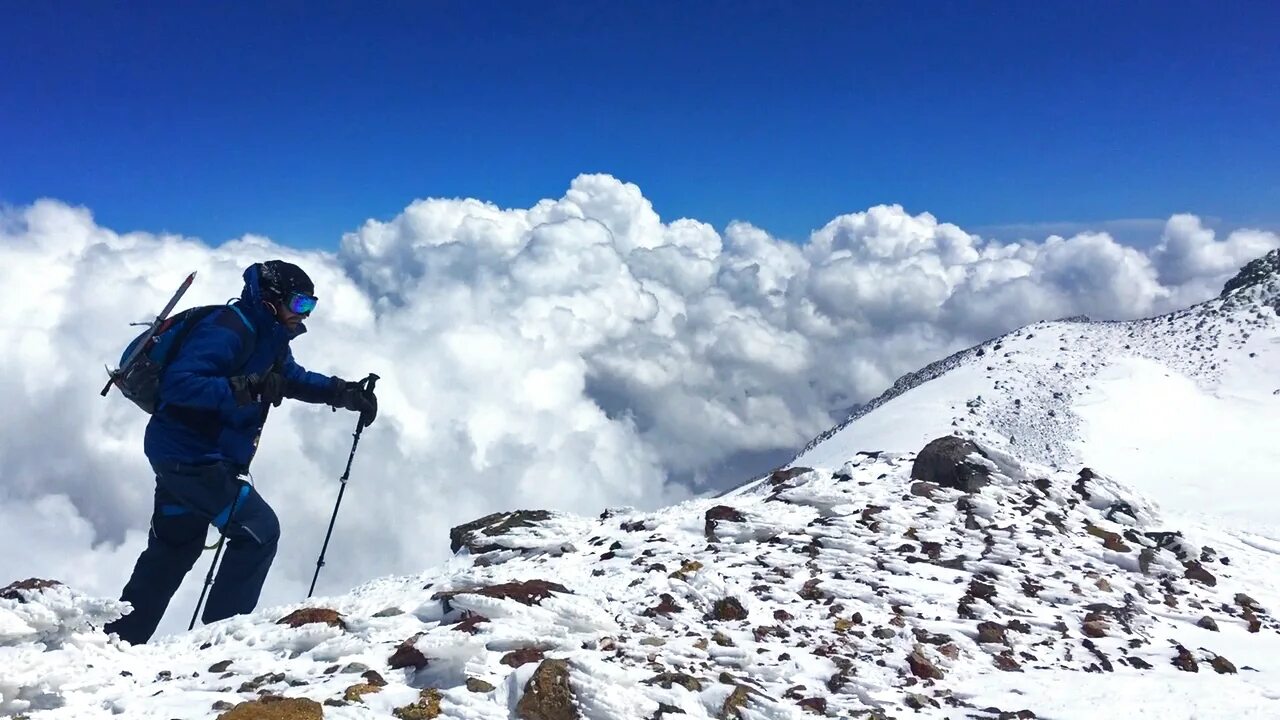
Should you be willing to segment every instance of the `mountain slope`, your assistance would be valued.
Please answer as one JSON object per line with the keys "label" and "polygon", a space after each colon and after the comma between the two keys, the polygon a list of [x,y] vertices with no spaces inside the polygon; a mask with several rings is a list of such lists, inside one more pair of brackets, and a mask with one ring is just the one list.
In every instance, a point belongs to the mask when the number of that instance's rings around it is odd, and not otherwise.
{"label": "mountain slope", "polygon": [[1175,315],[1129,323],[1044,322],[954,356],[907,378],[802,452],[792,465],[726,494],[647,513],[617,508],[592,519],[539,511],[490,515],[450,533],[456,556],[446,565],[415,576],[382,578],[344,595],[242,616],[143,647],[125,647],[96,629],[123,610],[117,602],[83,597],[67,586],[33,582],[0,590],[0,712],[38,718],[522,718],[797,718],[813,716],[887,718],[1273,717],[1280,697],[1279,544],[1268,523],[1276,504],[1263,480],[1280,379],[1277,272],[1265,264],[1216,300]]}

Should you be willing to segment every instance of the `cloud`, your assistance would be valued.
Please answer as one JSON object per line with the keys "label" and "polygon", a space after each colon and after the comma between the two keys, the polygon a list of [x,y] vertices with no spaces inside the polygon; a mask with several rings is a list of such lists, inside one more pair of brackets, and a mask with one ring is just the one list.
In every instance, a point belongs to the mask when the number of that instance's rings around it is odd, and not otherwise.
{"label": "cloud", "polygon": [[[1273,233],[1241,230],[1220,239],[1191,216],[1173,216],[1151,250],[1137,250],[1099,232],[1008,243],[985,239],[928,215],[884,205],[834,219],[802,245],[787,243],[743,221],[719,231],[693,218],[664,222],[638,188],[606,175],[583,175],[561,196],[524,209],[503,209],[479,200],[420,199],[388,221],[371,220],[344,236],[337,252],[297,251],[253,235],[212,247],[189,237],[117,232],[97,225],[88,210],[48,200],[0,213],[0,454],[0,541],[30,544],[30,552],[3,554],[0,576],[54,575],[99,594],[116,595],[144,539],[153,485],[140,445],[146,418],[120,397],[98,398],[104,372],[133,332],[124,323],[147,319],[191,268],[201,273],[184,305],[219,302],[237,294],[244,266],[278,256],[308,268],[322,301],[294,355],[309,369],[354,378],[379,373],[380,421],[364,435],[319,590],[337,592],[376,575],[411,572],[446,559],[448,527],[501,508],[550,508],[589,514],[616,505],[655,507],[737,481],[775,464],[902,374],[960,348],[1034,320],[1086,313],[1098,318],[1123,318],[1166,311],[1213,295],[1239,264],[1280,244]],[[258,488],[279,510],[284,536],[263,602],[291,602],[305,594],[347,455],[354,417],[288,402],[272,415],[253,471]],[[193,603],[204,573],[198,566],[174,606]],[[175,609],[163,629],[178,629],[184,612]]]}

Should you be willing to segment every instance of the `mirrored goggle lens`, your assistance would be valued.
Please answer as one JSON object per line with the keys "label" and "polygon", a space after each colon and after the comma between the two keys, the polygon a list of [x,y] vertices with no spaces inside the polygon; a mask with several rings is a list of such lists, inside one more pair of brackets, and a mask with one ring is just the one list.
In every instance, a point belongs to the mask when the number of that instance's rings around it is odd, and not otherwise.
{"label": "mirrored goggle lens", "polygon": [[317,298],[311,296],[299,294],[293,294],[289,300],[289,308],[292,313],[305,315],[310,313],[315,309],[317,302]]}

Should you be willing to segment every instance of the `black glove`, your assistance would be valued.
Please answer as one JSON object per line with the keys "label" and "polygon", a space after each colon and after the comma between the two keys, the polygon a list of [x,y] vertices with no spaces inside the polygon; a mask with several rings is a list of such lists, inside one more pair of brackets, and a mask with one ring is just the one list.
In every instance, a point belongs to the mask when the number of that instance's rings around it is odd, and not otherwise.
{"label": "black glove", "polygon": [[377,399],[372,389],[363,387],[360,383],[347,381],[343,381],[337,389],[331,404],[336,407],[348,410],[360,412],[360,426],[369,426],[377,416]]}
{"label": "black glove", "polygon": [[285,379],[279,372],[270,371],[264,374],[253,374],[228,378],[236,403],[241,406],[256,402],[266,402],[278,407],[284,397]]}

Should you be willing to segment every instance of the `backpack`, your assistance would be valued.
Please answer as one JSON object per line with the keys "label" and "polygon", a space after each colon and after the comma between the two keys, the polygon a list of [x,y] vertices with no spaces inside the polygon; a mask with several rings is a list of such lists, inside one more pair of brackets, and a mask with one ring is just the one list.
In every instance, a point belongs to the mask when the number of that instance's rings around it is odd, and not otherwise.
{"label": "backpack", "polygon": [[252,324],[240,309],[232,305],[209,305],[190,308],[170,316],[161,322],[155,333],[148,338],[149,330],[141,333],[126,347],[121,357],[121,364],[125,363],[140,342],[147,342],[130,366],[123,369],[114,381],[123,395],[148,414],[153,414],[159,405],[159,385],[163,372],[169,361],[175,357],[192,329],[199,323],[219,310],[230,309],[239,316],[247,330],[241,352],[236,359],[235,368],[244,365],[253,353],[256,339]]}

